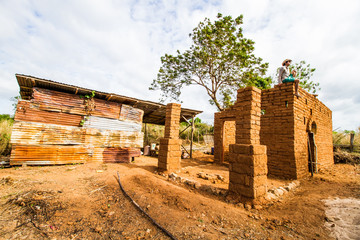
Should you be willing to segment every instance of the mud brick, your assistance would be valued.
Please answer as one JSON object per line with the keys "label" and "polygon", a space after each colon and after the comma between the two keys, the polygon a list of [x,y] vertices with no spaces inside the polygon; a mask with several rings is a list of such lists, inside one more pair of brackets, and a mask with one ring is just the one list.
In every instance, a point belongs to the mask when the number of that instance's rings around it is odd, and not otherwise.
{"label": "mud brick", "polygon": [[246,174],[243,174],[232,171],[230,171],[229,174],[229,180],[232,184],[233,183],[244,185],[245,184],[245,180]]}
{"label": "mud brick", "polygon": [[[308,175],[308,170],[307,166],[308,156],[307,144],[308,132],[312,130],[312,124],[316,125],[317,132],[315,135],[315,141],[317,145],[318,165],[319,168],[326,168],[334,165],[332,157],[333,152],[332,143],[332,112],[325,105],[312,95],[299,87],[299,92],[302,98],[298,98],[294,96],[295,91],[293,83],[286,83],[271,89],[261,90],[251,87],[238,90],[237,101],[232,108],[215,114],[214,118],[214,139],[215,153],[214,160],[220,162],[224,161],[225,157],[229,155],[230,169],[232,170],[237,169],[230,165],[239,161],[238,154],[249,155],[254,155],[251,150],[243,147],[232,148],[231,143],[224,139],[230,134],[224,129],[227,121],[236,121],[235,140],[235,144],[246,145],[266,145],[266,153],[260,151],[258,155],[267,154],[268,170],[268,175],[284,178],[296,179]],[[254,168],[254,176],[261,175],[266,172],[264,165],[258,168]],[[241,161],[250,163],[253,159],[245,158]],[[263,158],[258,164],[267,160]],[[229,148],[229,154],[225,153]]]}
{"label": "mud brick", "polygon": [[181,151],[179,150],[177,151],[169,151],[168,154],[169,157],[181,157]]}
{"label": "mud brick", "polygon": [[252,155],[262,155],[262,154],[266,155],[266,146],[264,145],[256,145],[238,144],[233,144],[229,146],[230,152],[231,152],[239,154]]}
{"label": "mud brick", "polygon": [[254,194],[254,198],[260,197],[265,195],[267,192],[267,187],[266,185],[262,185],[256,188],[255,189]]}
{"label": "mud brick", "polygon": [[180,164],[181,158],[181,148],[180,150],[181,141],[179,138],[179,128],[181,108],[180,104],[173,103],[169,103],[166,108],[165,129],[164,138],[160,138],[160,146],[158,160],[158,164],[159,170],[164,170],[168,171],[173,170],[177,170],[181,168]]}
{"label": "mud brick", "polygon": [[181,139],[174,139],[164,138],[160,138],[160,145],[181,145]]}
{"label": "mud brick", "polygon": [[158,165],[159,170],[164,171],[168,170],[167,169],[167,165],[166,162],[160,162],[159,160]]}
{"label": "mud brick", "polygon": [[251,175],[253,172],[253,167],[246,164],[238,163],[232,163],[231,165],[230,163],[232,171],[240,174],[244,174]]}
{"label": "mud brick", "polygon": [[255,195],[255,189],[247,187],[241,184],[231,183],[230,181],[229,186],[229,191],[238,195],[247,197],[248,198],[254,199]]}
{"label": "mud brick", "polygon": [[262,175],[260,176],[256,176],[251,178],[250,185],[251,187],[256,188],[260,186],[267,186],[267,177],[266,175]]}

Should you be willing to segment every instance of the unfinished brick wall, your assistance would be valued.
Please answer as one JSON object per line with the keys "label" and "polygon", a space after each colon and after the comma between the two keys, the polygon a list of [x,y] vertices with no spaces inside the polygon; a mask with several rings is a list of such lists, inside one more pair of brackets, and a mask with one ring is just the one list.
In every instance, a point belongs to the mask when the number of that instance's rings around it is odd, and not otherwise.
{"label": "unfinished brick wall", "polygon": [[260,145],[260,130],[261,98],[261,90],[253,87],[249,87],[238,90],[237,101],[234,106],[236,113],[236,144],[230,144],[229,167],[229,190],[230,192],[240,196],[244,199],[256,199],[266,194],[267,190],[267,166],[266,145]]}
{"label": "unfinished brick wall", "polygon": [[317,152],[319,167],[330,167],[333,163],[332,124],[332,112],[327,107],[314,96],[299,87],[299,92],[302,97],[298,98],[294,96],[295,91],[293,83],[286,83],[271,89],[262,90],[262,103],[261,108],[264,113],[261,118],[261,133],[260,131],[261,144],[267,145],[268,157],[268,167],[269,175],[283,178],[296,179],[304,177],[309,173],[308,160],[308,133],[311,129],[311,125],[315,123],[317,127],[315,138],[315,142],[318,148]]}
{"label": "unfinished brick wall", "polygon": [[275,88],[264,90],[262,92],[262,98],[261,107],[262,111],[260,136],[262,144],[267,146],[268,168],[269,175],[283,178],[296,179],[297,174],[296,169],[295,152],[294,154],[295,142],[294,117],[294,104],[295,98],[292,84],[283,84],[280,86],[275,86]]}
{"label": "unfinished brick wall", "polygon": [[329,109],[313,95],[308,93],[304,90],[300,88],[299,93],[304,97],[295,100],[294,116],[295,118],[295,156],[297,168],[297,176],[301,177],[307,174],[308,170],[308,150],[307,148],[308,132],[313,131],[315,135],[315,143],[317,146],[317,155],[318,169],[331,167],[334,163],[333,156],[332,127],[332,111]]}
{"label": "unfinished brick wall", "polygon": [[160,146],[158,160],[158,167],[159,171],[173,171],[181,169],[180,163],[181,159],[181,148],[180,150],[181,141],[179,138],[179,129],[181,108],[180,104],[173,103],[169,103],[166,108],[165,131],[164,138],[160,139]]}
{"label": "unfinished brick wall", "polygon": [[[332,112],[321,102],[311,94],[300,88],[299,91],[302,96],[301,98],[294,97],[294,83],[286,83],[271,89],[261,91],[260,145],[267,145],[267,157],[268,175],[271,176],[290,179],[296,179],[301,178],[309,173],[308,160],[308,132],[311,131],[312,126],[316,126],[315,141],[317,146],[318,166],[319,169],[328,167],[333,165],[332,123]],[[216,162],[224,162],[224,141],[224,122],[234,120],[239,112],[234,111],[237,104],[233,108],[215,114],[214,119],[214,158]],[[238,95],[238,101],[243,101],[239,97],[247,98],[243,95]],[[247,101],[254,103],[252,99]]]}

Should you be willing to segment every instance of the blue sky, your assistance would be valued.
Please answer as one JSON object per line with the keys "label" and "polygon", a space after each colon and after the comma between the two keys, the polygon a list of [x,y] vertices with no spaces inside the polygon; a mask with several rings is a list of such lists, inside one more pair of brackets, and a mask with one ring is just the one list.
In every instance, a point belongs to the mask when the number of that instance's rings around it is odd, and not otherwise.
{"label": "blue sky", "polygon": [[[304,60],[317,69],[313,77],[313,81],[319,81],[322,88],[318,97],[333,111],[333,128],[356,129],[360,126],[360,82],[358,69],[360,65],[360,1],[354,0],[332,1],[319,0],[315,1],[307,0],[267,0],[247,1],[243,0],[205,1],[192,0],[174,1],[84,1],[16,1],[0,1],[0,113],[12,114],[12,108],[10,98],[18,95],[19,90],[14,73],[20,73],[102,91],[115,93],[146,100],[158,101],[160,92],[149,91],[148,88],[155,77],[160,66],[160,57],[166,53],[175,53],[178,48],[182,52],[192,44],[188,35],[196,25],[206,17],[214,20],[218,12],[235,17],[244,14],[244,36],[255,41],[255,55],[270,63],[268,74],[273,75],[283,59],[290,58],[297,62]],[[208,103],[208,97],[200,87],[188,87],[183,90],[182,98],[184,107],[205,111],[200,117],[211,124],[216,109]]]}

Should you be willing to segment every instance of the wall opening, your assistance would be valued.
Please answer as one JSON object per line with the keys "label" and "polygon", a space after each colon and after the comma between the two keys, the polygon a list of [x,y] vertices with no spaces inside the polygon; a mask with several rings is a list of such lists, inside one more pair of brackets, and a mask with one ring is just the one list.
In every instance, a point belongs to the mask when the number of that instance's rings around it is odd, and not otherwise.
{"label": "wall opening", "polygon": [[315,141],[315,134],[312,132],[308,132],[308,161],[309,173],[310,171],[312,175],[315,173],[317,173],[317,147]]}
{"label": "wall opening", "polygon": [[231,144],[235,144],[236,124],[236,122],[234,121],[225,121],[223,127],[223,143],[222,141],[223,147],[223,158],[225,162],[228,162],[229,160],[229,145]]}
{"label": "wall opening", "polygon": [[310,131],[315,134],[317,133],[317,126],[315,122],[314,121],[311,125],[311,130]]}

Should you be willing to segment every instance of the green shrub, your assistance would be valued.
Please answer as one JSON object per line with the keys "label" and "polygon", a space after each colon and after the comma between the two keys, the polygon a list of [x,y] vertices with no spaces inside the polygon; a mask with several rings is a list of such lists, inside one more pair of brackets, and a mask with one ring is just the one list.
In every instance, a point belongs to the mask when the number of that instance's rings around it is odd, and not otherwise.
{"label": "green shrub", "polygon": [[10,155],[11,151],[11,146],[10,142],[11,134],[12,130],[13,120],[9,115],[0,115],[0,156],[6,156]]}

